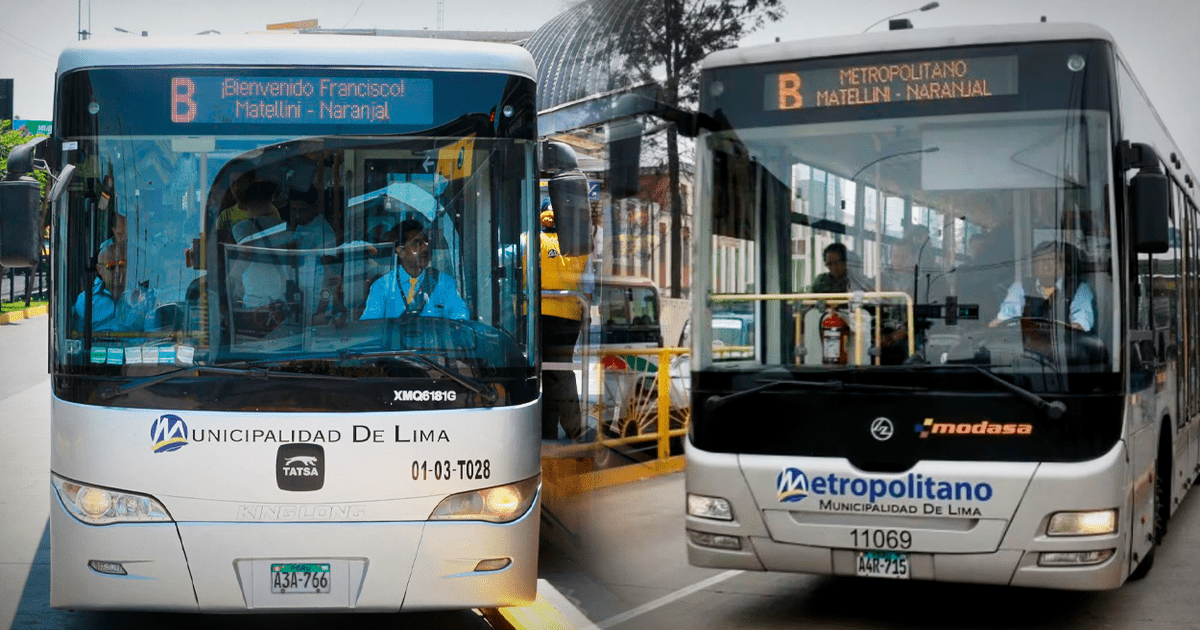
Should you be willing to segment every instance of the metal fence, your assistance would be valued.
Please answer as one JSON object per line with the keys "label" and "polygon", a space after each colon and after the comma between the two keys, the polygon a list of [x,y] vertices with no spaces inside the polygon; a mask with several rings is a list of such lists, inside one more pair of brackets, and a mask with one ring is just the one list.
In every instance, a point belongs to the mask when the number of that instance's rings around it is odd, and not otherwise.
{"label": "metal fence", "polygon": [[47,266],[44,261],[35,268],[0,268],[0,302],[8,303],[15,302],[28,302],[48,299],[48,279]]}

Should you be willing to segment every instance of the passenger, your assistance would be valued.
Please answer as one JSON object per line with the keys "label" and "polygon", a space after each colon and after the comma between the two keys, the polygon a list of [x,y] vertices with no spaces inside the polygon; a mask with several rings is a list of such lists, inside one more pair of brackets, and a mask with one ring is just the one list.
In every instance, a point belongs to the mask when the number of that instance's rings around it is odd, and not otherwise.
{"label": "passenger", "polygon": [[978,303],[980,313],[997,313],[1002,299],[1013,280],[1011,260],[1012,242],[1006,242],[1006,247],[996,244],[998,232],[994,230],[975,234],[970,238],[968,248],[969,260],[958,267],[957,273],[963,298],[959,302]]}
{"label": "passenger", "polygon": [[851,271],[851,261],[846,246],[842,243],[838,242],[828,245],[823,251],[823,259],[828,271],[820,274],[814,279],[811,292],[818,293],[844,293],[856,290],[870,290],[869,286],[860,278],[855,276]]}
{"label": "passenger", "polygon": [[[544,363],[571,363],[574,359],[574,349],[581,330],[582,306],[574,297],[545,297],[542,301],[540,320],[543,332],[542,359]],[[543,417],[543,437],[554,440],[558,435],[558,426],[562,427],[568,439],[579,439],[583,434],[583,426],[574,372],[570,370],[547,370],[543,371],[544,386]],[[558,291],[581,291],[581,278],[587,269],[589,256],[564,256],[561,252],[553,208],[546,199],[541,213],[540,258],[543,290]]]}
{"label": "passenger", "polygon": [[[890,301],[878,309],[881,314],[880,327],[880,363],[887,365],[901,364],[908,356],[908,338],[907,309],[904,303]],[[883,291],[911,293],[913,289],[913,272],[919,250],[911,240],[903,240],[891,246],[891,251],[881,277],[881,284]]]}
{"label": "passenger", "polygon": [[[1007,321],[1020,317],[1050,319],[1064,322],[1078,330],[1088,332],[1093,329],[1095,322],[1094,294],[1090,286],[1079,278],[1081,262],[1079,253],[1073,246],[1052,241],[1044,241],[1035,248],[1032,255],[1032,278],[1012,283],[996,317],[988,326],[995,327]],[[1062,298],[1067,295],[1071,296],[1068,303]]]}
{"label": "passenger", "polygon": [[300,249],[320,249],[336,247],[336,237],[332,228],[324,216],[320,192],[313,186],[304,191],[291,194],[289,200],[291,209],[290,220],[292,226],[292,232],[296,239],[296,246]]}
{"label": "passenger", "polygon": [[396,273],[380,277],[371,284],[361,320],[395,318],[405,315],[418,315],[460,320],[469,318],[468,308],[457,290],[455,279],[429,266],[431,259],[431,242],[425,227],[421,221],[409,218],[400,224],[396,244],[399,260]]}
{"label": "passenger", "polygon": [[[93,332],[136,332],[145,330],[147,317],[153,312],[155,301],[153,291],[138,287],[126,293],[126,261],[120,247],[110,244],[101,249],[97,257],[96,270],[97,274],[91,290],[91,319]],[[85,293],[80,292],[74,304],[73,311],[77,327],[81,329],[86,316]]]}
{"label": "passenger", "polygon": [[[275,190],[274,184],[263,181],[254,181],[240,194],[237,213],[246,217],[232,226],[231,234],[236,244],[258,247],[279,247],[284,241],[282,234],[286,228],[272,202]],[[232,262],[228,273],[233,301],[249,308],[257,308],[284,300],[286,281],[283,269],[274,261],[257,256]]]}
{"label": "passenger", "polygon": [[[236,242],[236,238],[233,234],[234,227],[248,219],[256,219],[260,220],[264,217],[270,217],[276,220],[272,224],[281,222],[282,218],[277,208],[270,203],[274,196],[276,188],[274,184],[263,180],[258,180],[254,171],[250,171],[243,174],[235,180],[230,189],[234,204],[223,209],[217,218],[216,229],[219,242]],[[265,208],[261,203],[257,203],[252,211],[247,205],[246,197],[252,187],[256,189],[255,198],[261,198],[263,190],[269,190],[269,195]]]}

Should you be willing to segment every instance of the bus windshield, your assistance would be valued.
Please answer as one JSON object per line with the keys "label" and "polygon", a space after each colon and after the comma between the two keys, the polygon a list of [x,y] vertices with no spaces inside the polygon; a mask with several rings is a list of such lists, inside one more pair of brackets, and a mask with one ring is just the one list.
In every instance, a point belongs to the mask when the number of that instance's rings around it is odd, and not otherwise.
{"label": "bus windshield", "polygon": [[[81,111],[63,111],[67,160],[79,169],[67,199],[71,211],[60,213],[57,280],[70,288],[55,312],[60,321],[54,361],[58,369],[101,387],[123,386],[196,366],[246,368],[343,380],[328,385],[350,396],[371,379],[410,379],[412,390],[427,390],[420,382],[444,381],[464,392],[442,395],[458,406],[532,401],[536,353],[522,235],[530,232],[535,178],[532,125],[510,126],[497,120],[514,114],[510,101],[531,95],[532,83],[498,75],[420,73],[402,88],[396,76],[334,78],[433,102],[390,115],[391,124],[364,126],[351,119],[385,114],[352,109],[308,112],[316,122],[281,123],[266,112],[256,124],[225,124],[245,112],[221,109],[198,94],[171,111],[193,117],[176,129],[161,116],[136,123],[146,105],[117,97],[132,84],[168,81],[167,71],[108,70],[78,73],[64,81]],[[378,384],[359,398],[364,409],[386,407],[403,398],[380,397]],[[211,71],[186,70],[195,92],[215,85]],[[261,70],[249,70],[246,91],[274,86]],[[87,395],[91,385],[76,383],[65,390],[69,397]],[[289,85],[328,81],[291,72]],[[319,122],[326,114],[337,117],[337,124]],[[205,399],[206,409],[223,402]]]}
{"label": "bus windshield", "polygon": [[[793,102],[768,96],[761,112],[715,108],[708,112],[727,126],[703,138],[714,189],[706,211],[712,214],[711,286],[715,306],[751,308],[765,337],[754,338],[756,362],[822,370],[915,365],[974,365],[997,373],[1052,375],[1113,371],[1118,312],[1114,294],[1113,220],[1109,209],[1109,114],[1070,89],[1051,106],[1031,108],[1032,95],[1018,100],[1003,96],[1034,88],[998,80],[1006,63],[1015,74],[1016,57],[980,52],[980,73],[992,79],[987,97],[924,95],[933,103],[860,106],[864,98],[884,98],[867,91],[793,94],[813,106],[801,112],[780,112]],[[776,68],[749,67],[711,73],[708,84],[743,85],[751,75],[767,91],[792,89]],[[727,363],[709,346],[729,342],[714,322],[697,348],[702,364]],[[837,62],[868,77],[881,58]],[[821,78],[827,67],[808,73],[805,61],[786,64],[791,75]],[[797,295],[792,299],[754,299],[754,294]],[[759,267],[753,262],[763,257],[781,262]],[[1066,387],[1060,378],[1044,388]],[[737,260],[747,269],[728,268]],[[970,57],[957,50],[950,58]]]}

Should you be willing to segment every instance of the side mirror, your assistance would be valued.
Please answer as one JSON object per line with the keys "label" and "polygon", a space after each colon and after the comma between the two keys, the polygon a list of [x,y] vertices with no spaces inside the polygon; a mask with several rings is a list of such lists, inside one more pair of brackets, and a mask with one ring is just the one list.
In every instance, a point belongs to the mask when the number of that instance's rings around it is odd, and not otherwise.
{"label": "side mirror", "polygon": [[588,181],[581,171],[575,170],[552,177],[548,183],[548,191],[554,210],[555,221],[561,253],[566,256],[577,256],[588,255],[592,253],[590,206],[588,199]]}
{"label": "side mirror", "polygon": [[541,172],[546,173],[560,173],[578,169],[578,159],[573,148],[565,143],[557,141],[547,141],[541,144]]}
{"label": "side mirror", "polygon": [[610,123],[608,127],[608,191],[613,198],[624,198],[634,196],[639,192],[640,158],[643,130],[643,122],[636,120],[626,120]]}
{"label": "side mirror", "polygon": [[12,149],[8,157],[8,178],[14,178],[32,173],[34,169],[34,160],[44,158],[47,137],[43,136],[33,139]]}
{"label": "side mirror", "polygon": [[40,209],[39,202],[41,191],[39,182],[31,177],[22,176],[0,181],[0,265],[7,267],[32,267],[37,265],[41,248],[41,242],[39,225]]}
{"label": "side mirror", "polygon": [[75,172],[75,166],[71,164],[67,164],[62,170],[47,195],[46,204],[54,204],[65,190],[72,180]]}
{"label": "side mirror", "polygon": [[1135,143],[1129,147],[1130,158],[1128,166],[1140,169],[1130,183],[1129,198],[1134,235],[1134,247],[1136,252],[1154,254],[1167,252],[1170,246],[1169,229],[1170,195],[1168,179],[1162,170],[1158,157],[1154,149],[1145,144]]}

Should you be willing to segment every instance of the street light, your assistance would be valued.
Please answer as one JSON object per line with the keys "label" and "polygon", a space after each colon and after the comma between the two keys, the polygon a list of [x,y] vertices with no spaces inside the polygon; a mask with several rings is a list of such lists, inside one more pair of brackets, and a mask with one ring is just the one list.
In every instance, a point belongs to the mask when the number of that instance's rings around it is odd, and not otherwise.
{"label": "street light", "polygon": [[875,26],[885,21],[914,12],[922,12],[932,10],[939,6],[938,2],[934,1],[924,5],[916,9],[907,10],[885,18],[873,23],[862,32],[865,33]]}
{"label": "street light", "polygon": [[[137,34],[119,27],[114,27],[114,30],[118,32],[130,34]],[[143,37],[149,36],[147,31],[141,31],[140,35]]]}

